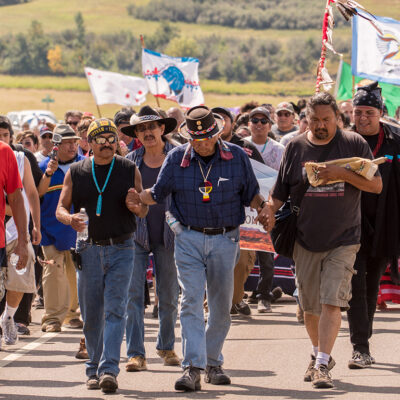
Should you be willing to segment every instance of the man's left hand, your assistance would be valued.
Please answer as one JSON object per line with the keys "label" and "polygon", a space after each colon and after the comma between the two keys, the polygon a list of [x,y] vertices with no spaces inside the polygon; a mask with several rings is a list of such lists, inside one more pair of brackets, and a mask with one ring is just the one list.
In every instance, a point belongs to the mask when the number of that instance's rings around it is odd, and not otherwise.
{"label": "man's left hand", "polygon": [[39,245],[41,241],[41,231],[35,227],[33,227],[31,237],[32,235],[32,241],[31,241],[33,245]]}
{"label": "man's left hand", "polygon": [[320,166],[318,168],[318,175],[319,181],[321,184],[325,184],[328,182],[340,180],[344,181],[343,176],[344,168],[336,165],[332,165],[328,164],[330,165]]}
{"label": "man's left hand", "polygon": [[263,208],[258,207],[257,211],[258,215],[255,221],[256,222],[260,222],[261,225],[263,225],[264,229],[268,232],[272,230],[275,224],[275,214],[272,210],[270,205],[269,204],[265,204]]}
{"label": "man's left hand", "polygon": [[136,214],[140,213],[143,205],[140,199],[140,195],[139,194],[134,188],[130,188],[128,191],[125,201],[128,210]]}

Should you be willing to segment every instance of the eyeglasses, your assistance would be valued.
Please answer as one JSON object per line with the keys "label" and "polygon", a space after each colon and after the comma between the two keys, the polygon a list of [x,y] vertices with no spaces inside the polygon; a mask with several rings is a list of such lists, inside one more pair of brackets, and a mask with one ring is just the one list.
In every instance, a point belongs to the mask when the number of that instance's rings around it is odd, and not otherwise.
{"label": "eyeglasses", "polygon": [[251,120],[250,121],[254,124],[258,124],[256,123],[261,122],[262,125],[265,125],[270,122],[269,121],[267,118],[251,118]]}
{"label": "eyeglasses", "polygon": [[355,110],[354,112],[354,116],[357,117],[361,117],[363,116],[369,118],[380,117],[380,114],[375,112],[376,111],[370,110],[363,112],[360,110]]}
{"label": "eyeglasses", "polygon": [[158,127],[159,129],[159,124],[155,122],[150,122],[152,123],[141,124],[135,127],[135,131],[138,133],[142,133],[146,131],[146,130],[155,131]]}
{"label": "eyeglasses", "polygon": [[78,125],[79,121],[70,121],[66,123],[69,125],[74,125],[74,126]]}
{"label": "eyeglasses", "polygon": [[96,138],[95,136],[93,140],[97,143],[95,144],[97,144],[101,145],[106,143],[107,141],[110,144],[112,144],[116,142],[116,136],[105,137],[101,136],[97,136]]}

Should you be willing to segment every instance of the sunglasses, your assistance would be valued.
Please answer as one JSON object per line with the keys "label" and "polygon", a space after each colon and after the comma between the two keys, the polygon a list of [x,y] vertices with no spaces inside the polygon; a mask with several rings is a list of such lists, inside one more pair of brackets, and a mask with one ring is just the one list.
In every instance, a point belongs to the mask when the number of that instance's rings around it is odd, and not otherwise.
{"label": "sunglasses", "polygon": [[154,122],[150,122],[152,123],[142,124],[135,127],[135,132],[140,133],[142,133],[148,130],[153,131],[155,131],[158,127],[159,129],[159,124]]}
{"label": "sunglasses", "polygon": [[74,126],[78,125],[79,121],[70,121],[72,122],[67,122],[68,125],[74,125]]}
{"label": "sunglasses", "polygon": [[42,135],[41,138],[44,139],[52,139],[52,135],[48,134],[44,134],[46,135]]}
{"label": "sunglasses", "polygon": [[254,124],[258,124],[256,123],[261,122],[262,125],[264,125],[270,122],[269,121],[267,118],[251,118],[251,122]]}
{"label": "sunglasses", "polygon": [[281,112],[281,111],[276,114],[280,117],[290,117],[292,114],[289,112]]}
{"label": "sunglasses", "polygon": [[94,140],[96,144],[102,145],[106,143],[107,141],[110,144],[114,144],[116,141],[117,140],[115,136],[111,136],[106,138],[107,137],[98,136],[96,137],[94,137],[93,140]]}

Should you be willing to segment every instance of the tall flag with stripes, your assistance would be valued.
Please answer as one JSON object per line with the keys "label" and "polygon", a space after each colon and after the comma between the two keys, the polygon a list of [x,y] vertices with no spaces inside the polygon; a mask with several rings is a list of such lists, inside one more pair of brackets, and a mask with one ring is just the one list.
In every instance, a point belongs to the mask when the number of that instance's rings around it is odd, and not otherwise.
{"label": "tall flag with stripes", "polygon": [[145,79],[148,85],[149,90],[154,96],[174,101],[184,108],[190,108],[195,106],[204,104],[204,97],[200,86],[198,74],[199,61],[194,58],[185,57],[181,58],[177,57],[173,57],[144,48],[142,49],[142,68]]}
{"label": "tall flag with stripes", "polygon": [[141,104],[146,100],[146,96],[148,92],[148,88],[146,82],[143,78],[106,71],[85,67],[85,73],[88,80],[91,91],[97,105],[110,104],[116,104],[124,106],[136,106]]}
{"label": "tall flag with stripes", "polygon": [[353,75],[369,79],[396,85],[400,85],[400,21],[389,18],[376,16],[373,26],[367,19],[356,16],[353,20],[352,68]]}

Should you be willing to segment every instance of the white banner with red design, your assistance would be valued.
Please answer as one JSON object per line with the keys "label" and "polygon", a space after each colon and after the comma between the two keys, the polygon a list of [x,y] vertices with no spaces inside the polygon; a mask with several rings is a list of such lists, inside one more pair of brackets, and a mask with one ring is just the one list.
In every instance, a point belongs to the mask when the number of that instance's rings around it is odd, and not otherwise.
{"label": "white banner with red design", "polygon": [[[263,228],[260,224],[255,222],[257,215],[256,209],[246,208],[246,216],[245,223],[240,226],[240,248],[242,249],[271,252],[274,253],[273,245],[270,236]],[[277,171],[257,161],[250,159],[252,166],[260,187],[260,192],[267,200],[271,190],[275,183],[278,173]]]}
{"label": "white banner with red design", "polygon": [[146,96],[148,92],[148,88],[145,80],[141,78],[107,71],[103,71],[87,67],[84,67],[85,73],[88,80],[91,91],[97,105],[110,104],[116,104],[124,106],[136,106],[141,104],[146,100]]}
{"label": "white banner with red design", "polygon": [[185,108],[190,108],[195,106],[204,104],[204,97],[199,83],[198,70],[199,63],[198,59],[185,57],[184,58],[172,57],[146,49],[142,50],[142,70],[150,91],[154,96],[177,102],[181,106]]}

